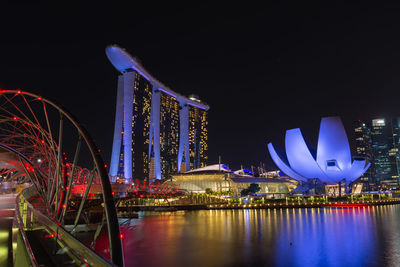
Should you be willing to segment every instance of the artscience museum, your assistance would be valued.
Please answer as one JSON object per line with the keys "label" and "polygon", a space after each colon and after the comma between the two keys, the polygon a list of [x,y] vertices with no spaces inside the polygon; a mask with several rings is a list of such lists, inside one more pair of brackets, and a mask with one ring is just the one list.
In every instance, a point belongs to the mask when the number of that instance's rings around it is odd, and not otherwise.
{"label": "artscience museum", "polygon": [[299,128],[287,130],[285,137],[285,152],[273,143],[268,143],[268,149],[272,159],[279,169],[288,176],[301,181],[317,178],[322,182],[328,184],[349,184],[361,176],[369,167],[370,163],[368,158],[351,156],[350,147],[346,133],[340,117],[323,117],[321,121],[317,145],[316,150],[307,142]]}

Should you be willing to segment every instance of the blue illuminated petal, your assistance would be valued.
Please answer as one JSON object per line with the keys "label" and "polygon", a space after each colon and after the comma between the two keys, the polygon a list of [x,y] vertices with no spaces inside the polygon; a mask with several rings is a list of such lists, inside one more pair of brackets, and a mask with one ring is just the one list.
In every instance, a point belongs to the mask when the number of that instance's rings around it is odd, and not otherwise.
{"label": "blue illuminated petal", "polygon": [[293,170],[298,173],[305,177],[310,178],[318,178],[329,179],[325,174],[320,168],[311,153],[307,145],[299,128],[287,130],[285,140],[286,154],[290,165]]}
{"label": "blue illuminated petal", "polygon": [[287,160],[285,153],[275,145],[271,143],[268,144],[268,149],[272,159],[279,169],[284,173],[290,177],[294,178],[295,179],[306,181],[307,179],[303,177],[291,169]]}
{"label": "blue illuminated petal", "polygon": [[323,182],[336,184],[339,182],[344,181],[348,184],[362,175],[370,166],[369,159],[358,157],[352,160],[350,149],[346,133],[341,120],[339,117],[322,118],[321,122],[316,156],[314,152],[307,144],[299,128],[286,131],[285,144],[286,150],[286,154],[277,147],[272,144],[268,144],[268,148],[272,158],[278,167],[286,174],[296,179],[317,178]]}
{"label": "blue illuminated petal", "polygon": [[[327,161],[332,160],[336,160],[338,166],[340,170],[345,171],[351,168],[351,152],[346,133],[341,120],[339,117],[326,117],[321,119],[320,129],[319,133],[317,149],[317,162],[323,171],[327,171]],[[330,177],[336,179],[340,173],[336,172],[326,172]]]}

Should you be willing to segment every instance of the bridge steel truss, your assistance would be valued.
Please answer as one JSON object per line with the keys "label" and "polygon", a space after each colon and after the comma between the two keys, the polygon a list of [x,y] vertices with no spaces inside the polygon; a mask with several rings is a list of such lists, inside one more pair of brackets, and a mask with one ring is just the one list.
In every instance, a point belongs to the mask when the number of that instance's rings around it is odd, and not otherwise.
{"label": "bridge steel truss", "polygon": [[[65,217],[71,209],[71,203],[72,189],[75,184],[86,184],[85,193],[79,198],[79,204],[75,205],[72,213],[75,218],[69,228],[73,235],[79,222],[82,222],[88,205],[91,185],[97,182],[101,183],[101,196],[103,209],[103,216],[107,225],[108,238],[110,251],[109,255],[112,263],[118,266],[123,266],[123,254],[118,219],[108,174],[101,154],[93,139],[85,128],[77,120],[73,115],[64,108],[52,101],[35,94],[18,90],[0,90],[0,145],[10,151],[15,150],[19,155],[23,155],[24,160],[18,163],[23,167],[26,174],[31,180],[49,217],[60,225],[65,226]],[[93,248],[103,223],[100,223],[92,242]],[[67,159],[71,155],[72,160]]]}

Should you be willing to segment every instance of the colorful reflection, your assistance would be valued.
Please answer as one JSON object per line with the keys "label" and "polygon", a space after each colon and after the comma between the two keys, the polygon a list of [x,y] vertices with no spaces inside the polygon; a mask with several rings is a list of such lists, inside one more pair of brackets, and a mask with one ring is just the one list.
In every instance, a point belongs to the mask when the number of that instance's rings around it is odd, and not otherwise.
{"label": "colorful reflection", "polygon": [[[153,212],[141,213],[140,218],[129,221],[122,221],[123,244],[126,266],[400,266],[400,205],[347,209],[287,209],[265,210],[214,210],[170,212],[159,213]],[[106,252],[106,238],[99,240],[96,247],[100,252]]]}

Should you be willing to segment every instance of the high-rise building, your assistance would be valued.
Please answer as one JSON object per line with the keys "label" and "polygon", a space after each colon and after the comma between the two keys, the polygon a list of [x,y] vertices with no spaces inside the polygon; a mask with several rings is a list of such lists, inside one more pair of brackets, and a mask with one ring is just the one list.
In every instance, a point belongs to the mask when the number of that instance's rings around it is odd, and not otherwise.
{"label": "high-rise building", "polygon": [[372,142],[372,153],[373,157],[372,166],[373,170],[372,179],[374,184],[380,185],[382,184],[391,187],[397,186],[397,179],[392,179],[392,172],[390,159],[389,154],[390,147],[389,138],[389,133],[390,129],[385,119],[381,118],[372,120],[371,136]]}
{"label": "high-rise building", "polygon": [[167,94],[161,92],[160,99],[160,150],[161,172],[162,176],[165,177],[173,173],[176,173],[178,169],[179,135],[179,111],[180,107],[179,103],[177,99]]}
{"label": "high-rise building", "polygon": [[207,148],[208,150],[207,143],[208,138],[207,131],[207,112],[196,107],[190,107],[189,112],[189,137],[190,159],[190,169],[196,169],[201,167],[205,167],[207,162]]}
{"label": "high-rise building", "polygon": [[367,125],[366,123],[359,121],[355,122],[354,129],[357,155],[369,157],[372,163],[370,168],[360,179],[366,184],[368,180],[368,189],[372,190],[377,189],[381,186],[384,185],[390,188],[398,187],[400,183],[399,175],[400,169],[400,117],[389,120],[383,118],[372,120],[372,125]]}
{"label": "high-rise building", "polygon": [[[357,156],[368,157],[372,163],[373,160],[372,151],[371,128],[365,123],[359,120],[354,123],[355,144],[356,150]],[[369,190],[370,185],[374,185],[372,178],[373,168],[371,167],[359,178],[367,187]]]}
{"label": "high-rise building", "polygon": [[397,118],[392,118],[391,123],[391,134],[389,140],[390,148],[389,152],[390,164],[391,162],[392,178],[394,180],[396,180],[398,185],[400,184],[400,178],[399,180],[400,174],[400,117],[395,117]]}
{"label": "high-rise building", "polygon": [[150,73],[143,68],[140,63],[123,49],[115,45],[106,47],[106,53],[109,59],[116,69],[121,72],[118,79],[117,101],[111,162],[110,167],[110,175],[115,182],[116,177],[125,178],[129,183],[129,179],[160,179],[174,173],[186,171],[191,169],[205,166],[207,162],[208,139],[207,132],[207,112],[210,107],[195,97],[185,97],[173,91],[153,77]]}
{"label": "high-rise building", "polygon": [[[119,76],[117,94],[117,110],[114,137],[113,150],[114,161],[112,169],[123,176],[130,174],[136,177],[147,177],[149,174],[149,153],[148,149],[151,108],[152,87],[150,83],[135,71],[131,70],[127,70],[124,74]],[[130,151],[130,153],[125,153],[125,151]]]}

